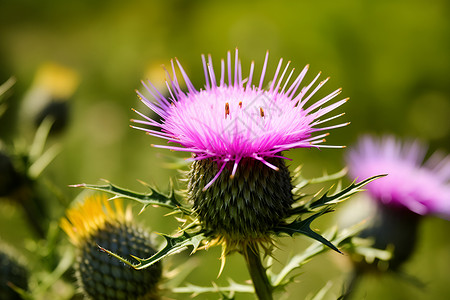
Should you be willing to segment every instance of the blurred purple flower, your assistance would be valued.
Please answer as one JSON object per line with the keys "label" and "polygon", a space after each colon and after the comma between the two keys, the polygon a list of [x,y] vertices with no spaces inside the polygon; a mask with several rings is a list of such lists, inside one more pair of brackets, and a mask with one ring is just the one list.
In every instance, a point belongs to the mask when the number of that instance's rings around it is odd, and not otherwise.
{"label": "blurred purple flower", "polygon": [[172,77],[167,71],[168,79],[167,86],[171,97],[168,99],[155,89],[154,85],[150,82],[143,84],[156,102],[150,101],[141,93],[137,92],[142,102],[162,118],[159,120],[154,120],[141,113],[137,112],[144,120],[132,120],[133,122],[160,128],[160,131],[132,126],[145,131],[150,135],[158,137],[183,146],[161,145],[153,145],[157,147],[194,153],[192,160],[212,159],[218,163],[219,173],[207,184],[206,188],[216,180],[229,161],[233,164],[231,176],[235,175],[239,162],[246,158],[258,160],[273,169],[278,170],[276,166],[266,160],[272,157],[282,157],[281,152],[292,148],[313,147],[342,147],[340,146],[321,145],[328,133],[316,135],[314,133],[344,126],[348,123],[325,127],[317,127],[344,114],[340,114],[323,120],[318,119],[345,103],[347,98],[326,106],[326,104],[340,93],[340,88],[308,107],[304,106],[316,92],[324,85],[328,78],[319,83],[310,93],[306,95],[319,77],[320,72],[311,83],[297,92],[308,69],[307,65],[294,80],[289,83],[295,69],[289,70],[290,61],[282,70],[283,60],[280,60],[274,76],[267,89],[263,88],[269,54],[266,54],[261,76],[257,85],[253,85],[254,63],[251,64],[248,78],[243,78],[241,64],[236,50],[234,65],[229,51],[227,57],[227,63],[221,60],[220,77],[216,78],[211,56],[207,59],[202,56],[206,84],[204,89],[196,90],[178,60],[175,61],[187,86],[187,92],[181,90],[173,60],[172,63]]}
{"label": "blurred purple flower", "polygon": [[367,185],[368,192],[381,204],[401,208],[405,208],[420,215],[435,214],[450,220],[450,156],[435,152],[428,160],[424,161],[427,148],[417,141],[400,141],[391,136],[385,136],[379,139],[370,136],[366,136],[360,139],[356,147],[350,151],[347,157],[347,162],[349,166],[349,172],[352,177],[366,178],[378,174],[388,174],[388,176],[375,180]]}

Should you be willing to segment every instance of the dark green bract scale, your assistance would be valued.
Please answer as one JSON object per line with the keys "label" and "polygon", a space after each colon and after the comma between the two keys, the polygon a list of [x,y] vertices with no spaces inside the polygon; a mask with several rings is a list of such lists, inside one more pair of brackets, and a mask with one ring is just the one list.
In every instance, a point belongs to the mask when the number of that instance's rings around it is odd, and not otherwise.
{"label": "dark green bract scale", "polygon": [[162,274],[162,268],[159,262],[146,269],[140,270],[136,270],[131,267],[126,265],[117,259],[100,250],[97,245],[109,250],[123,257],[135,261],[130,255],[141,257],[149,257],[155,253],[150,242],[150,236],[144,231],[130,224],[106,223],[103,229],[99,230],[86,240],[80,251],[77,261],[77,275],[78,281],[84,293],[92,299],[100,300],[105,299],[158,299],[157,294],[157,286]]}
{"label": "dark green bract scale", "polygon": [[214,237],[222,237],[231,243],[251,242],[252,240],[267,239],[272,228],[279,224],[281,220],[287,216],[293,203],[292,187],[290,173],[283,160],[279,158],[266,159],[268,162],[278,167],[278,172],[256,160],[247,158],[242,160],[239,164],[234,178],[230,178],[234,162],[229,162],[215,182],[205,191],[202,190],[216,175],[218,171],[218,163],[210,159],[194,161],[189,172],[188,189],[189,198],[193,202],[194,208],[198,215],[203,227]]}
{"label": "dark green bract scale", "polygon": [[28,273],[26,269],[13,260],[12,260],[10,256],[1,251],[0,252],[0,299],[5,300],[18,300],[23,298],[19,294],[14,291],[9,284],[12,284],[22,289],[27,290],[28,288]]}

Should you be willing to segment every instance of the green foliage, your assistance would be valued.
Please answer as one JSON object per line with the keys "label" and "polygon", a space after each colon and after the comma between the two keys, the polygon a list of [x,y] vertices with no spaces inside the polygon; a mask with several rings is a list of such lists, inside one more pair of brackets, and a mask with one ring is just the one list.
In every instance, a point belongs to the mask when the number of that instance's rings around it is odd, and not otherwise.
{"label": "green foliage", "polygon": [[329,208],[328,208],[311,216],[304,220],[296,220],[290,223],[285,225],[281,225],[274,228],[274,232],[277,234],[282,234],[284,233],[292,236],[296,233],[303,234],[324,244],[337,252],[342,253],[332,243],[327,240],[322,236],[311,229],[310,226],[313,221],[320,216],[324,214],[333,211]]}
{"label": "green foliage", "polygon": [[114,194],[114,197],[111,199],[118,198],[124,198],[133,200],[143,204],[142,210],[141,211],[145,210],[148,206],[159,206],[168,208],[173,210],[176,212],[181,212],[188,215],[192,212],[190,210],[182,205],[176,198],[172,185],[172,183],[170,187],[170,193],[167,195],[159,192],[154,188],[144,183],[143,184],[151,191],[148,193],[139,193],[135,192],[125,189],[119,187],[105,180],[108,183],[105,185],[96,185],[84,184],[72,185],[72,187],[80,187]]}
{"label": "green foliage", "polygon": [[[294,208],[291,212],[291,216],[297,216],[297,219],[287,224],[282,224],[274,228],[274,232],[279,235],[283,234],[287,234],[291,236],[297,233],[305,235],[320,242],[334,250],[341,253],[332,243],[316,232],[309,227],[313,221],[324,214],[333,211],[332,206],[347,199],[355,193],[362,191],[362,187],[372,181],[386,175],[377,175],[357,183],[354,182],[346,188],[336,192],[332,195],[328,195],[328,192],[319,197],[314,197],[309,201]],[[305,187],[310,184],[314,183],[325,182],[336,178],[336,174],[344,175],[340,172],[332,175],[324,176],[315,180],[301,180],[297,186]],[[314,214],[305,219],[301,219],[304,214],[314,212]],[[299,173],[295,174],[299,177]],[[320,207],[322,209],[317,212]]]}
{"label": "green foliage", "polygon": [[[284,220],[272,229],[273,234],[281,236],[286,235],[303,234],[319,242],[314,244],[302,253],[295,256],[289,261],[279,274],[275,274],[268,268],[267,274],[274,290],[281,290],[297,276],[293,271],[298,269],[315,256],[329,249],[342,253],[337,247],[358,249],[358,244],[352,244],[350,237],[361,229],[361,225],[339,232],[335,229],[323,236],[311,229],[311,223],[319,217],[332,211],[335,205],[347,199],[352,195],[361,191],[363,186],[384,175],[380,175],[369,178],[358,183],[353,182],[347,187],[336,191],[330,195],[330,190],[323,194],[317,193],[309,201],[302,203],[304,195],[299,196],[298,206],[292,209],[290,217],[296,217],[293,221]],[[149,206],[157,206],[169,208],[175,212],[183,212],[188,218],[178,220],[184,223],[184,228],[173,236],[161,234],[165,240],[165,244],[162,249],[150,257],[146,258],[133,257],[138,263],[133,263],[108,249],[99,246],[100,249],[135,269],[144,269],[169,256],[191,248],[193,252],[197,251],[201,245],[211,239],[195,218],[195,212],[182,205],[175,197],[175,193],[171,185],[169,195],[158,192],[155,188],[149,187],[150,193],[146,194],[138,193],[124,189],[107,182],[107,185],[95,185],[81,184],[75,186],[111,193],[117,198],[122,197],[136,201],[144,205],[143,210]],[[223,299],[233,299],[235,292],[253,292],[253,286],[240,285],[230,281],[230,285],[226,287],[215,286],[211,287],[202,287],[194,285],[188,285],[184,287],[175,287],[171,290],[176,293],[191,293],[195,295],[203,293],[217,292],[221,294]],[[305,188],[309,185],[335,180],[345,174],[345,169],[335,174],[322,176],[316,179],[307,179],[301,178],[299,171],[296,171],[294,191],[300,187]],[[324,290],[315,295],[318,297],[326,292]],[[305,219],[303,215],[309,215]]]}
{"label": "green foliage", "polygon": [[[329,191],[317,199],[315,197],[306,203],[296,207],[292,210],[291,214],[294,215],[306,213],[314,211],[318,208],[325,206],[328,206],[332,204],[336,204],[345,200],[356,193],[362,191],[362,187],[374,180],[381,177],[385,176],[387,175],[377,175],[356,183],[354,182],[346,188],[336,192],[332,195],[328,195]],[[330,177],[323,177],[323,181],[319,182],[324,182],[326,178],[330,178]],[[314,183],[314,181],[310,181],[307,183]],[[302,186],[305,187],[306,183]],[[332,175],[331,178],[334,178]]]}
{"label": "green foliage", "polygon": [[[314,257],[326,251],[329,246],[325,243],[319,241],[314,243],[301,253],[297,254],[291,258],[289,260],[278,274],[273,273],[269,268],[268,274],[274,287],[279,290],[284,288],[288,284],[294,280],[297,275],[292,275],[293,271],[299,269]],[[352,237],[365,228],[362,222],[351,227],[339,231],[335,228],[333,228],[324,234],[323,238],[333,245],[344,248],[357,247],[353,242]]]}
{"label": "green foliage", "polygon": [[97,246],[103,251],[104,251],[120,260],[126,264],[136,269],[144,269],[149,267],[164,258],[173,254],[178,253],[185,250],[190,246],[194,247],[193,248],[192,252],[195,252],[205,238],[203,232],[199,232],[192,234],[190,234],[185,231],[179,236],[174,237],[166,235],[161,235],[165,238],[166,244],[163,249],[162,249],[150,257],[145,259],[140,258],[133,256],[138,262],[137,264],[133,264],[126,259],[100,246]]}

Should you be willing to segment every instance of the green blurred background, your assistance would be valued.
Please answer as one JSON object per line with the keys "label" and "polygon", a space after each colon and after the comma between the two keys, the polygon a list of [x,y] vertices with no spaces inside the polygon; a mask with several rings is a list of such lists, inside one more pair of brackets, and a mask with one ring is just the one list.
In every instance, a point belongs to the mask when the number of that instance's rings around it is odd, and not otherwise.
{"label": "green blurred background", "polygon": [[[253,59],[256,63],[256,72],[260,71],[265,51],[270,50],[269,73],[274,70],[278,59],[282,57],[298,70],[308,63],[311,67],[306,80],[311,80],[318,71],[332,78],[322,89],[322,95],[342,86],[342,95],[351,99],[339,111],[345,111],[344,121],[352,121],[351,125],[332,132],[328,139],[329,144],[350,146],[363,133],[392,133],[402,137],[417,137],[430,144],[430,152],[439,149],[447,152],[450,147],[450,3],[444,0],[418,1],[246,1],[56,1],[2,0],[0,4],[0,83],[13,76],[18,80],[8,101],[8,111],[0,120],[0,134],[6,144],[17,138],[29,139],[22,101],[41,83],[37,78],[44,66],[54,65],[69,78],[70,83],[62,97],[68,97],[70,111],[68,127],[61,133],[52,137],[50,143],[61,143],[62,151],[44,173],[71,200],[81,191],[66,186],[77,183],[98,183],[101,177],[131,189],[145,191],[137,179],[153,184],[164,190],[170,177],[181,178],[178,171],[167,168],[167,156],[185,157],[183,153],[174,153],[149,147],[158,140],[129,128],[129,119],[137,116],[129,108],[139,108],[144,111],[135,94],[135,89],[142,89],[139,80],[149,78],[158,86],[162,86],[165,77],[160,64],[170,65],[170,58],[178,57],[197,88],[204,85],[200,54],[212,54],[216,66],[228,50],[238,48],[244,71]],[[425,292],[395,277],[366,279],[358,295],[367,299],[448,299],[450,292],[450,243],[447,239],[450,227],[447,221],[426,217],[420,229],[420,243],[414,256],[404,269],[429,284]],[[291,299],[303,299],[307,294],[318,291],[328,280],[335,280],[333,291],[338,294],[347,271],[346,258],[331,252],[306,266],[298,282],[290,287]],[[306,177],[320,175],[325,171],[335,172],[344,166],[343,157],[345,150],[327,149],[291,150],[292,166],[303,164]],[[216,276],[220,265],[218,248],[207,253],[206,263],[202,261],[188,281],[208,285]],[[175,223],[162,215],[168,211],[151,210],[138,217],[157,231],[170,233]],[[231,257],[220,282],[224,282],[228,276],[242,281],[248,277],[239,268],[242,263],[241,257]],[[14,206],[2,204],[1,224],[17,223],[17,231],[26,236],[27,232],[16,219],[20,212]],[[306,238],[298,237],[295,242],[285,241],[280,251],[281,257],[291,254],[291,246],[301,249],[310,243]],[[24,239],[3,226],[0,232],[3,239],[21,248]],[[339,212],[339,208],[334,216],[328,216],[324,225],[333,223]],[[24,107],[32,109],[32,101]],[[317,228],[327,228],[319,222]],[[204,299],[216,299],[211,294]],[[205,267],[212,264],[218,268]]]}

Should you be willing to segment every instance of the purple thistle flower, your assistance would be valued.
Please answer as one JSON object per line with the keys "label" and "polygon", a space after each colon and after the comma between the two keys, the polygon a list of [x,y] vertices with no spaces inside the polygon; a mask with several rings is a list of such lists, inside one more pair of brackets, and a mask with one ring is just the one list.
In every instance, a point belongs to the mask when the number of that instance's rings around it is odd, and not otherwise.
{"label": "purple thistle flower", "polygon": [[368,192],[380,203],[388,206],[407,209],[419,215],[435,214],[450,220],[450,155],[445,156],[436,152],[425,162],[426,147],[417,141],[400,141],[391,136],[386,136],[378,140],[369,136],[364,136],[359,142],[356,148],[350,151],[347,157],[351,177],[365,178],[375,174],[387,174],[389,175],[372,182],[367,185]]}
{"label": "purple thistle flower", "polygon": [[320,118],[345,103],[349,99],[344,99],[331,104],[326,104],[340,93],[340,88],[308,107],[304,107],[314,94],[327,82],[328,78],[319,83],[316,87],[312,88],[319,77],[320,73],[306,86],[298,92],[302,81],[308,70],[308,65],[290,82],[295,69],[289,70],[290,61],[283,69],[283,59],[280,59],[278,66],[268,88],[263,88],[268,60],[267,52],[261,75],[256,86],[253,81],[254,63],[251,64],[248,78],[243,78],[241,65],[236,48],[234,64],[228,51],[227,62],[221,60],[220,77],[216,77],[211,56],[202,56],[206,84],[204,89],[197,90],[177,59],[175,61],[187,86],[187,92],[183,91],[176,75],[175,64],[171,61],[173,76],[166,70],[168,77],[167,85],[170,95],[169,100],[154,88],[152,82],[142,83],[156,101],[150,101],[142,93],[137,92],[142,102],[162,118],[159,120],[154,120],[136,111],[144,120],[132,120],[133,122],[160,128],[162,131],[131,126],[145,131],[149,134],[180,145],[152,145],[156,147],[194,153],[192,160],[212,159],[218,163],[218,174],[204,187],[205,191],[220,175],[227,164],[231,163],[231,177],[234,177],[239,164],[242,160],[248,158],[260,161],[270,168],[278,171],[278,167],[268,162],[270,158],[287,158],[279,155],[283,151],[294,148],[315,147],[343,148],[340,146],[322,145],[328,133],[314,135],[315,133],[344,126],[349,123],[344,123],[326,127],[320,127],[323,123],[344,115],[340,114],[321,120]]}

